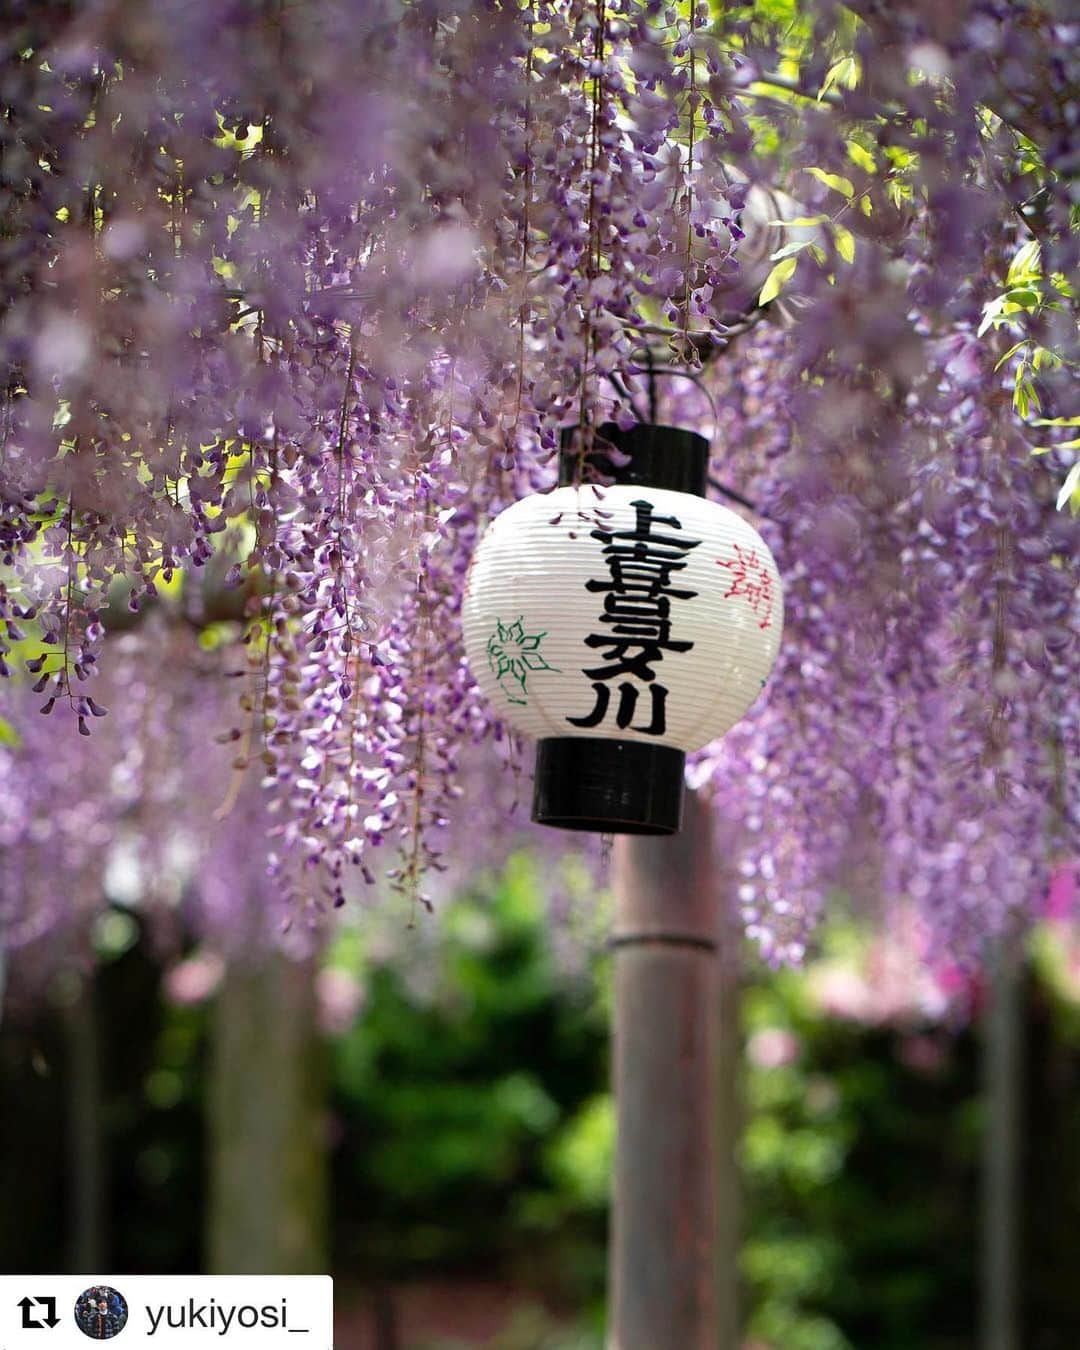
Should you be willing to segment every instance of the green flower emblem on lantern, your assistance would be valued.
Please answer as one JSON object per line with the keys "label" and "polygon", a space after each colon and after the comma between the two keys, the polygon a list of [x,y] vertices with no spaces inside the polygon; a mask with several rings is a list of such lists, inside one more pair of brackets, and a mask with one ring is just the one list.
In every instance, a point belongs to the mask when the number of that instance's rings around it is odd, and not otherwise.
{"label": "green flower emblem on lantern", "polygon": [[511,624],[507,625],[496,619],[496,627],[489,638],[486,649],[490,668],[509,701],[523,706],[527,704],[527,679],[529,671],[558,670],[548,663],[538,650],[546,632],[525,634],[522,615]]}

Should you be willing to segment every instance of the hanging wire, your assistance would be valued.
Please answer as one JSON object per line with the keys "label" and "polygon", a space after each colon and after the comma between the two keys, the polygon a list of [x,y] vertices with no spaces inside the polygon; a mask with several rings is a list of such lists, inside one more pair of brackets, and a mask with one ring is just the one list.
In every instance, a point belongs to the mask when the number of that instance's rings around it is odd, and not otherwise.
{"label": "hanging wire", "polygon": [[657,365],[651,345],[643,344],[634,352],[643,352],[645,356],[645,367],[633,365],[627,367],[629,373],[648,376],[651,418],[654,425],[656,420],[656,393],[655,378],[659,375],[681,378],[688,380],[700,389],[708,401],[714,422],[719,420],[716,402],[709,388],[696,373],[680,367]]}
{"label": "hanging wire", "polygon": [[612,372],[606,376],[618,394],[627,404],[633,413],[635,418],[639,422],[651,421],[655,422],[655,405],[650,400],[650,416],[646,418],[630,390],[616,373]]}
{"label": "hanging wire", "polygon": [[[702,391],[708,402],[715,425],[719,420],[719,412],[714,396],[700,376],[694,372],[676,367],[657,365],[651,346],[644,344],[637,349],[645,353],[645,367],[628,366],[630,373],[647,375],[649,382],[650,420],[654,425],[657,419],[656,388],[656,376],[663,375],[687,379]],[[767,515],[753,501],[710,475],[707,480],[708,485],[720,495],[761,516]]]}
{"label": "hanging wire", "polygon": [[741,505],[759,515],[769,519],[768,514],[752,501],[733,489],[727,487],[710,475],[707,480],[708,485],[719,494]]}
{"label": "hanging wire", "polygon": [[[632,365],[627,367],[628,374],[647,376],[648,382],[648,415],[646,419],[634,396],[622,378],[614,372],[608,373],[607,378],[617,393],[627,404],[639,422],[656,426],[658,415],[657,376],[667,376],[685,379],[696,385],[706,397],[715,423],[719,421],[718,407],[712,393],[698,374],[679,367],[657,365],[652,347],[646,343],[633,350],[644,354],[645,366]],[[769,518],[753,501],[710,475],[707,479],[708,486],[720,495],[763,517]]]}
{"label": "hanging wire", "polygon": [[646,354],[646,360],[648,372],[648,389],[650,416],[650,422],[655,425],[657,423],[658,411],[655,360],[652,347],[646,343],[644,350]]}

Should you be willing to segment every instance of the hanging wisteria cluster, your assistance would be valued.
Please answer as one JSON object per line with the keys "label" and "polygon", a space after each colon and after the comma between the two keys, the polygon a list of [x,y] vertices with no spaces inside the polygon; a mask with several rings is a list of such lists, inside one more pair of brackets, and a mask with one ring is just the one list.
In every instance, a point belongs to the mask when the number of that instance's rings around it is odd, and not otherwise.
{"label": "hanging wisteria cluster", "polygon": [[[19,5],[0,30],[0,361],[0,673],[31,689],[47,723],[13,694],[0,776],[6,806],[0,848],[28,878],[31,832],[78,832],[71,867],[92,869],[156,791],[174,822],[213,812],[241,844],[201,859],[206,915],[244,895],[236,928],[253,937],[250,879],[233,884],[230,867],[269,866],[274,925],[310,926],[387,867],[396,888],[416,898],[446,863],[506,845],[511,830],[476,826],[516,795],[519,757],[466,673],[458,629],[463,582],[478,535],[494,513],[551,482],[560,426],[665,417],[713,435],[717,479],[752,502],[786,579],[788,634],[766,703],[694,766],[739,844],[746,926],[771,959],[798,959],[828,889],[841,882],[919,911],[937,939],[965,955],[1041,902],[1047,862],[1077,846],[1067,778],[1077,752],[1073,518],[1055,506],[1075,435],[1077,27],[1056,4],[699,3],[344,0],[121,1]],[[0,944],[23,944],[66,917],[4,865]],[[123,764],[133,688],[154,726],[128,788],[103,763]],[[224,758],[219,793],[197,749]]]}

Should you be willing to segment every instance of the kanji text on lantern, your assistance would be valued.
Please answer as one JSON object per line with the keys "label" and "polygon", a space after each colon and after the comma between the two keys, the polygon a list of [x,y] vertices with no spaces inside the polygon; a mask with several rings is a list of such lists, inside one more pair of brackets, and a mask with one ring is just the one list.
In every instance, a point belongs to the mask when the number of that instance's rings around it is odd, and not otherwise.
{"label": "kanji text on lantern", "polygon": [[[672,601],[690,600],[699,593],[679,586],[677,574],[687,568],[687,557],[702,541],[654,530],[658,526],[681,532],[681,523],[676,516],[655,516],[653,503],[641,498],[630,503],[636,514],[634,527],[621,530],[597,527],[590,535],[604,544],[602,555],[610,572],[606,579],[588,579],[585,589],[605,596],[599,623],[608,629],[585,637],[586,646],[597,649],[602,664],[582,670],[593,686],[594,706],[586,716],[566,718],[571,724],[585,729],[599,726],[607,717],[612,700],[612,682],[619,680],[615,724],[618,729],[659,736],[665,734],[667,688],[657,680],[655,666],[669,653],[684,653],[692,649],[693,642],[672,637]],[[648,724],[632,726],[642,685],[649,688]]]}

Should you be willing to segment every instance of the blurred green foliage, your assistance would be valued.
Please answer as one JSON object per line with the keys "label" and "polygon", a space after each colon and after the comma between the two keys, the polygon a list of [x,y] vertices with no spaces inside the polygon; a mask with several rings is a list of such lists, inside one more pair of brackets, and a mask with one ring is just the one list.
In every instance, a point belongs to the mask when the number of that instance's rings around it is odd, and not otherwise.
{"label": "blurred green foliage", "polygon": [[[741,1158],[747,1191],[748,1224],[742,1260],[752,1334],[762,1344],[787,1350],[957,1350],[970,1345],[975,1298],[977,1139],[974,1129],[975,1047],[969,1032],[952,1035],[927,1027],[879,1028],[820,1016],[802,975],[784,971],[747,989],[743,1007],[751,1047],[745,1072],[746,1124]],[[754,1036],[773,1036],[783,1049],[755,1064]]]}
{"label": "blurred green foliage", "polygon": [[439,945],[380,961],[352,934],[331,958],[360,975],[364,1004],[358,1023],[334,1045],[336,1107],[342,1133],[336,1153],[335,1189],[339,1212],[338,1252],[346,1266],[384,1279],[435,1269],[469,1269],[495,1261],[504,1269],[527,1261],[531,1280],[550,1281],[559,1293],[578,1299],[597,1286],[602,1272],[607,1196],[606,1148],[610,1140],[610,1111],[602,1092],[607,1076],[606,981],[585,968],[569,973],[556,966],[546,931],[543,892],[536,864],[517,857],[498,885],[463,896],[442,914]]}
{"label": "blurred green foliage", "polygon": [[[330,1037],[335,1271],[371,1286],[395,1287],[432,1277],[493,1280],[534,1294],[489,1350],[598,1350],[602,1337],[606,1231],[615,1122],[607,1086],[610,960],[594,941],[576,963],[555,957],[542,863],[521,857],[500,878],[480,883],[441,910],[437,923],[408,931],[395,918],[365,921],[344,935],[328,958],[332,981],[351,987],[359,1006]],[[978,1234],[979,1044],[971,1026],[930,1026],[913,1016],[878,1026],[823,1015],[808,975],[749,968],[742,1001],[745,1043],[741,1164],[745,1192],[741,1268],[749,1350],[963,1350],[974,1342]],[[205,1162],[202,1129],[210,1009],[164,1002],[148,940],[124,913],[102,919],[94,935],[103,963],[91,989],[104,1053],[103,1112],[110,1181],[110,1268],[175,1274],[199,1268]],[[1074,1285],[1080,1245],[1080,950],[1046,931],[1037,936],[1026,994],[1024,1318],[1032,1350],[1073,1350],[1080,1340]],[[69,1020],[79,984],[69,980],[57,993],[56,1011],[0,1026],[0,1270],[64,1269],[65,1131],[70,1105]],[[854,940],[843,929],[830,938],[832,952],[851,957]]]}

